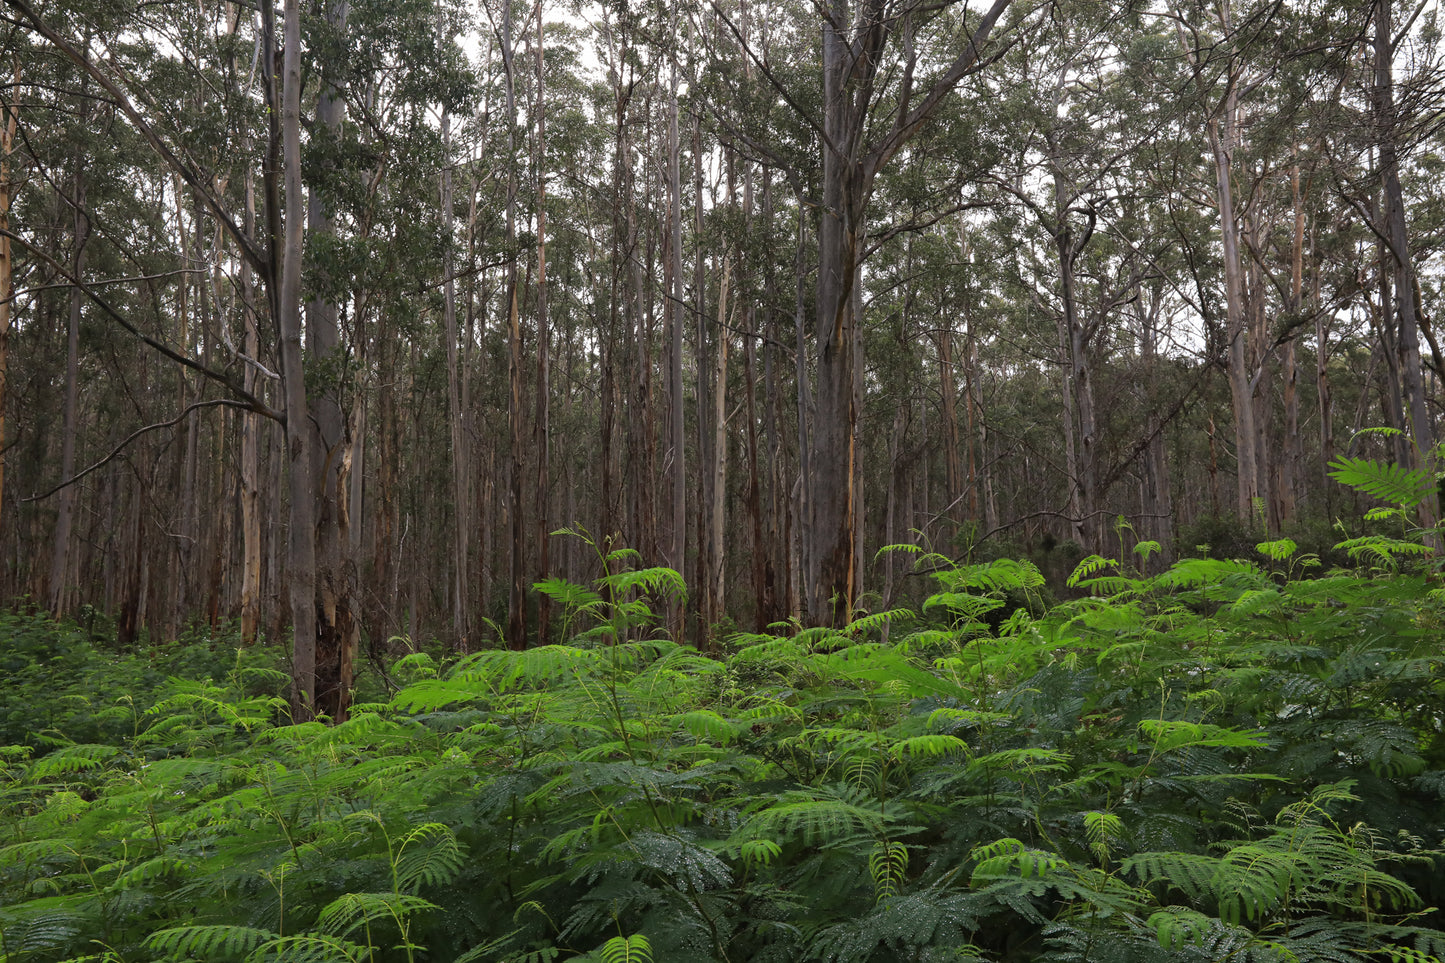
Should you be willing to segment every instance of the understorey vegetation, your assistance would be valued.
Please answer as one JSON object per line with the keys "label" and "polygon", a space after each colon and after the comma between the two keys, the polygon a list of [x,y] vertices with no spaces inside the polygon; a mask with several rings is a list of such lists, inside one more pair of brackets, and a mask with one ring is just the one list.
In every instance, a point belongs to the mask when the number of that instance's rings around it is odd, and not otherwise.
{"label": "understorey vegetation", "polygon": [[[1043,576],[1027,561],[962,564],[902,547],[935,588],[918,608],[867,615],[847,627],[736,634],[715,658],[660,636],[685,587],[672,570],[639,568],[632,552],[601,550],[607,574],[588,587],[554,579],[541,586],[562,612],[570,644],[451,657],[415,652],[397,660],[343,724],[288,723],[287,673],[243,649],[228,670],[200,681],[173,677],[146,700],[97,686],[72,741],[61,725],[0,749],[0,961],[717,961],[1050,960],[1427,961],[1445,958],[1441,818],[1445,805],[1442,671],[1445,603],[1438,570],[1402,514],[1424,479],[1361,462],[1337,465],[1338,476],[1398,504],[1376,513],[1401,522],[1398,535],[1346,539],[1351,566],[1326,570],[1285,539],[1259,544],[1254,560],[1188,559],[1147,577],[1148,542],[1126,559],[1085,558],[1069,581],[1075,597],[1043,608]],[[47,630],[60,639],[69,629],[12,616],[7,636]],[[39,701],[47,694],[21,673],[6,698]]]}

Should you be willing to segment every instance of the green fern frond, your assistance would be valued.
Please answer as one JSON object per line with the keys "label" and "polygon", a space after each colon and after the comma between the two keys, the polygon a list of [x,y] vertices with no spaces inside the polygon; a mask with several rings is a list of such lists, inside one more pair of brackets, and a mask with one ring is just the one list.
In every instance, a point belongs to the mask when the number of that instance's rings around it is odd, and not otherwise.
{"label": "green fern frond", "polygon": [[377,921],[389,920],[400,925],[407,917],[420,912],[439,909],[438,905],[422,898],[407,893],[347,893],[327,904],[317,916],[317,926],[328,936],[344,938]]}
{"label": "green fern frond", "polygon": [[687,595],[686,583],[680,574],[671,568],[661,567],[653,567],[613,573],[597,580],[598,585],[608,590],[619,598],[634,590],[650,593],[657,593],[673,599],[685,599]]}
{"label": "green fern frond", "polygon": [[1269,746],[1267,734],[1261,730],[1242,730],[1180,720],[1143,720],[1137,726],[1151,742],[1157,752],[1167,752],[1185,748],[1208,747],[1249,749]]}
{"label": "green fern frond", "polygon": [[1025,747],[1016,749],[1001,750],[974,758],[969,763],[969,768],[989,771],[1022,772],[1032,774],[1067,771],[1071,758],[1071,754],[1063,750],[1038,747]]}
{"label": "green fern frond", "polygon": [[969,750],[967,743],[959,737],[949,734],[929,734],[907,738],[893,744],[889,749],[891,755],[900,760],[915,759],[937,760],[956,753],[965,753]]}
{"label": "green fern frond", "polygon": [[534,583],[533,587],[540,592],[573,612],[584,612],[598,608],[604,604],[604,599],[600,594],[586,587],[556,576],[552,576]]}
{"label": "green fern frond", "polygon": [[1272,588],[1260,590],[1245,590],[1229,607],[1230,614],[1239,617],[1245,617],[1278,611],[1281,607],[1282,597],[1278,590]]}
{"label": "green fern frond", "polygon": [[1058,854],[1029,847],[1015,838],[1005,838],[974,848],[970,857],[978,861],[972,874],[972,884],[976,887],[1004,878],[1045,879],[1058,870],[1069,866],[1069,862]]}
{"label": "green fern frond", "polygon": [[1041,587],[1046,583],[1042,573],[1031,561],[1008,558],[1001,558],[990,562],[960,566],[934,573],[940,583],[956,591],[969,590],[1001,595],[1016,591],[1026,592]]}
{"label": "green fern frond", "polygon": [[428,823],[411,830],[399,843],[395,872],[397,889],[416,894],[423,886],[440,887],[452,882],[460,873],[464,864],[464,857],[452,828],[440,823]]}
{"label": "green fern frond", "polygon": [[1221,862],[1217,857],[1202,854],[1179,852],[1146,852],[1136,854],[1123,860],[1120,865],[1120,874],[1133,874],[1144,884],[1163,883],[1181,891],[1193,900],[1199,900],[1213,892],[1213,884]]}
{"label": "green fern frond", "polygon": [[1220,862],[1211,884],[1219,904],[1220,917],[1227,922],[1238,924],[1242,917],[1251,921],[1261,920],[1289,896],[1298,873],[1302,870],[1301,861],[1292,854],[1261,845],[1245,844],[1229,850]]}
{"label": "green fern frond", "polygon": [[1347,486],[1383,501],[1404,508],[1415,507],[1433,494],[1435,489],[1435,479],[1423,469],[1407,469],[1396,464],[1384,463],[1362,458],[1338,457],[1330,463],[1329,476]]}
{"label": "green fern frond", "polygon": [[1117,560],[1105,558],[1096,554],[1092,554],[1081,560],[1066,580],[1066,584],[1071,588],[1077,587],[1082,580],[1092,577],[1110,567],[1117,568],[1118,564]]}
{"label": "green fern frond", "polygon": [[782,848],[775,842],[769,839],[752,839],[744,842],[739,846],[739,853],[744,860],[768,865],[782,853]]}
{"label": "green fern frond", "polygon": [[452,678],[445,679],[425,678],[403,688],[395,694],[389,704],[389,708],[412,714],[429,713],[454,705],[471,702],[485,697],[488,693],[474,681]]}
{"label": "green fern frond", "polygon": [[47,780],[62,775],[69,775],[100,768],[108,761],[120,754],[120,750],[114,746],[87,744],[68,746],[55,750],[32,764],[26,774],[28,780],[36,782]]}
{"label": "green fern frond", "polygon": [[259,946],[247,956],[246,963],[362,963],[371,957],[371,949],[338,937],[310,934],[278,937]]}
{"label": "green fern frond", "polygon": [[1156,589],[1168,590],[1196,588],[1215,585],[1237,585],[1240,589],[1269,587],[1269,580],[1255,564],[1246,561],[1205,558],[1193,558],[1179,560],[1168,570],[1153,578],[1148,584]]}
{"label": "green fern frond", "polygon": [[900,842],[880,842],[875,847],[869,859],[869,872],[874,884],[875,902],[882,902],[895,896],[901,888],[907,872],[909,857],[907,847]]}
{"label": "green fern frond", "polygon": [[1211,931],[1219,923],[1216,919],[1198,911],[1186,907],[1170,906],[1151,914],[1146,924],[1155,934],[1161,947],[1175,953],[1187,946],[1203,946]]}
{"label": "green fern frond", "polygon": [[1376,955],[1386,958],[1392,963],[1442,963],[1441,958],[1435,955],[1396,945],[1379,948],[1369,951],[1372,955]]}
{"label": "green fern frond", "polygon": [[1424,557],[1432,554],[1432,549],[1421,543],[1379,535],[1368,535],[1345,540],[1336,544],[1334,549],[1346,551],[1350,558],[1357,562],[1369,560],[1391,567],[1397,564],[1398,558],[1408,556]]}
{"label": "green fern frond", "polygon": [[852,834],[873,835],[882,831],[884,820],[878,810],[831,799],[808,799],[774,805],[755,813],[746,821],[736,837],[739,845],[748,839],[763,839],[782,840],[798,838],[806,845],[827,844]]}
{"label": "green fern frond", "polygon": [[156,954],[173,954],[186,957],[239,957],[248,955],[264,944],[279,938],[279,934],[266,930],[234,925],[193,925],[160,930],[148,936],[143,945]]}
{"label": "green fern frond", "polygon": [[958,618],[966,622],[981,623],[987,614],[1006,605],[1004,599],[970,594],[965,592],[946,591],[932,595],[922,604],[925,612],[935,608],[944,608]]}
{"label": "green fern frond", "polygon": [[915,614],[911,609],[903,608],[898,608],[880,612],[874,613],[855,619],[849,623],[848,630],[860,634],[874,631],[900,623],[906,623],[916,618]]}
{"label": "green fern frond", "polygon": [[1090,850],[1101,865],[1107,865],[1111,857],[1115,844],[1125,839],[1127,834],[1122,820],[1113,813],[1097,811],[1084,812],[1085,833]]}
{"label": "green fern frond", "polygon": [[619,936],[609,939],[601,951],[602,963],[652,963],[653,959],[651,944],[643,934],[634,934],[626,937]]}
{"label": "green fern frond", "polygon": [[728,745],[737,736],[737,727],[714,711],[706,709],[696,709],[673,717],[672,724],[681,727],[696,739],[708,739],[722,745]]}
{"label": "green fern frond", "polygon": [[1275,540],[1258,543],[1255,550],[1275,562],[1287,562],[1298,550],[1298,544],[1292,539],[1286,537]]}

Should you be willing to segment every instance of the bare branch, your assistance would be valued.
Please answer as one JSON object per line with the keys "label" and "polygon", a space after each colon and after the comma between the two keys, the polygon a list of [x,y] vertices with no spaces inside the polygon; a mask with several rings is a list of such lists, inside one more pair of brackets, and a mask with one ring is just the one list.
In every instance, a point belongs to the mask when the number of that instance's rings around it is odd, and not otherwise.
{"label": "bare branch", "polygon": [[252,411],[251,407],[244,402],[234,399],[213,399],[193,403],[185,408],[180,414],[170,420],[145,426],[135,431],[121,442],[104,457],[45,492],[22,498],[21,502],[33,502],[43,500],[79,481],[115,459],[128,446],[143,435],[153,431],[175,426],[196,410],[204,408],[219,407],[234,407]]}
{"label": "bare branch", "polygon": [[105,313],[129,332],[169,359],[227,387],[240,400],[236,403],[280,423],[285,424],[285,415],[271,408],[248,391],[229,374],[215,370],[179,352],[141,331],[106,301],[89,285],[77,278],[63,265],[46,252],[35,246],[21,236],[7,230],[0,230],[0,234],[24,246],[31,254],[45,262],[54,271],[83,293]]}

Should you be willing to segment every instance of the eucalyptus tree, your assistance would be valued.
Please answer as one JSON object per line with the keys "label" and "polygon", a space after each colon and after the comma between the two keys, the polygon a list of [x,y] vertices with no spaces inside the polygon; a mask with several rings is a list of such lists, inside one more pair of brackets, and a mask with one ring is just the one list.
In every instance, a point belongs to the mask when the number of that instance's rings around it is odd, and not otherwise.
{"label": "eucalyptus tree", "polygon": [[[821,163],[816,204],[818,267],[813,299],[816,343],[814,417],[809,444],[805,573],[808,618],[817,624],[843,624],[850,620],[859,588],[860,520],[858,481],[858,434],[862,387],[860,345],[861,268],[866,255],[867,218],[877,179],[964,79],[992,62],[1003,44],[994,32],[1013,37],[1027,10],[1004,23],[1011,0],[998,0],[979,14],[959,4],[837,0],[816,8],[809,22],[819,33],[821,68],[803,83],[821,84],[821,102],[762,58],[731,17],[715,3],[712,9],[727,18],[739,54],[757,66],[759,82],[770,86],[802,120]],[[787,166],[786,145],[772,146],[765,135],[747,138],[750,146],[779,166]],[[719,124],[743,138],[748,132],[719,107]]]}
{"label": "eucalyptus tree", "polygon": [[[1375,0],[1371,56],[1372,73],[1370,95],[1372,130],[1382,192],[1383,210],[1377,214],[1375,229],[1383,241],[1394,283],[1393,298],[1383,276],[1381,280],[1383,325],[1398,324],[1397,347],[1400,373],[1408,410],[1408,433],[1413,443],[1405,453],[1404,463],[1434,474],[1435,431],[1427,408],[1419,341],[1420,320],[1416,276],[1411,257],[1404,196],[1401,184],[1399,142],[1402,132],[1394,91],[1394,63],[1398,42],[1391,0]],[[1433,530],[1439,518],[1439,504],[1436,498],[1427,498],[1419,504],[1419,522],[1423,529]],[[1441,106],[1438,92],[1426,104],[1415,103],[1415,109]],[[1431,546],[1438,552],[1441,547],[1438,536],[1432,536]]]}
{"label": "eucalyptus tree", "polygon": [[[263,283],[280,363],[284,402],[277,412],[246,388],[236,368],[262,363],[235,352],[224,368],[211,367],[182,339],[177,350],[149,337],[146,342],[174,361],[223,386],[227,396],[214,403],[244,406],[286,423],[290,522],[286,569],[295,639],[293,711],[300,718],[317,711],[342,719],[346,710],[349,663],[358,633],[344,474],[353,452],[338,391],[347,384],[346,355],[332,311],[342,303],[338,290],[365,288],[332,263],[346,243],[325,241],[334,235],[349,243],[365,220],[355,212],[377,181],[359,174],[339,105],[345,96],[364,109],[379,83],[414,84],[405,96],[455,100],[465,96],[466,78],[457,74],[457,56],[431,42],[429,59],[406,50],[406,59],[420,66],[410,75],[368,57],[380,47],[395,50],[406,43],[405,32],[373,33],[369,46],[350,41],[335,16],[324,37],[312,23],[307,54],[327,61],[324,103],[303,90],[303,16],[298,3],[289,3],[279,24],[272,4],[262,4],[259,28],[253,31],[255,72],[245,79],[236,73],[237,30],[216,30],[209,45],[182,59],[160,36],[187,14],[183,8],[154,8],[135,35],[109,39],[110,57],[88,56],[75,35],[88,36],[84,24],[62,22],[20,0],[8,5],[22,27],[70,62],[105,94],[204,213],[229,236],[237,255]],[[241,214],[246,169],[262,171],[262,215],[254,229]],[[210,94],[205,104],[168,105],[160,83],[184,80]],[[303,271],[314,294],[308,357],[302,354]],[[302,157],[302,101],[314,111],[326,106],[306,140],[307,160]],[[320,258],[302,260],[309,204]],[[340,227],[334,222],[340,198],[363,198]],[[262,116],[251,80],[258,76],[267,128],[251,127]],[[69,270],[70,284],[98,304],[104,303]],[[418,75],[444,78],[439,88],[415,84]],[[359,5],[363,17],[382,8]]]}

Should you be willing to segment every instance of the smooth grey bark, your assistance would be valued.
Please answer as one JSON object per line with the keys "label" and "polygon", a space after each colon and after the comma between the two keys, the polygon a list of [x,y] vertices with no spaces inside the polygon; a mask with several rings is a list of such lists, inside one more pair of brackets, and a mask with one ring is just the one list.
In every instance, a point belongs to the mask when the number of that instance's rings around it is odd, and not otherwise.
{"label": "smooth grey bark", "polygon": [[[467,458],[463,428],[457,323],[455,302],[454,213],[453,178],[451,164],[445,162],[441,171],[439,194],[443,232],[443,316],[446,351],[453,527],[451,542],[452,556],[452,609],[453,629],[461,651],[467,651],[470,638],[469,613],[469,544],[470,536]],[[451,157],[451,118],[449,110],[444,109],[440,118],[444,157]]]}
{"label": "smooth grey bark", "polygon": [[[349,477],[353,461],[352,438],[341,396],[347,352],[341,341],[338,305],[317,296],[306,305],[306,350],[320,366],[338,373],[325,389],[308,396],[307,420],[315,433],[311,443],[312,477],[315,484],[316,638],[316,710],[338,723],[346,719],[351,697],[353,667],[360,631],[357,602],[355,561],[350,552]],[[315,111],[315,126],[330,139],[340,138],[345,114],[344,97],[334,74],[334,64],[323,61]],[[334,220],[323,195],[313,190],[308,200],[306,228],[316,237],[334,235]],[[350,0],[334,0],[325,7],[324,16],[328,29],[342,36],[346,35]]]}
{"label": "smooth grey bark", "polygon": [[[317,711],[317,574],[314,433],[309,423],[302,345],[301,269],[306,209],[301,173],[300,132],[300,0],[285,0],[284,10],[279,119],[272,109],[272,153],[279,139],[285,210],[284,226],[277,232],[282,186],[271,173],[267,204],[273,239],[280,238],[273,257],[280,282],[273,286],[272,312],[277,326],[285,409],[289,507],[286,567],[292,613],[293,640],[292,713],[297,722],[312,719]],[[273,23],[269,33],[274,37],[274,5],[265,0],[262,15]]]}
{"label": "smooth grey bark", "polygon": [[[1395,318],[1387,314],[1380,320],[1386,329],[1398,318],[1397,350],[1401,384],[1407,405],[1408,431],[1413,443],[1407,463],[1433,474],[1434,431],[1426,407],[1419,339],[1419,314],[1409,250],[1403,193],[1399,178],[1399,158],[1395,141],[1397,121],[1393,90],[1392,0],[1376,0],[1373,46],[1374,63],[1373,104],[1376,139],[1385,204],[1383,229],[1380,233],[1388,243],[1395,290]],[[1419,506],[1419,523],[1425,530],[1433,530],[1439,519],[1437,499],[1429,496]],[[1441,549],[1439,535],[1430,535],[1430,544],[1437,552]]]}
{"label": "smooth grey bark", "polygon": [[[516,256],[510,254],[505,271],[505,294],[509,382],[508,414],[509,434],[509,492],[507,512],[510,529],[508,614],[507,644],[514,649],[526,648],[525,546],[522,490],[524,470],[522,443],[524,411],[522,404],[523,375],[522,362],[522,338]],[[505,229],[506,247],[509,252],[515,251],[517,194],[515,126],[516,90],[511,0],[504,1],[500,28],[501,52],[505,83],[505,110],[508,160]]]}
{"label": "smooth grey bark", "polygon": [[[1243,265],[1241,261],[1239,224],[1232,183],[1232,153],[1239,140],[1238,77],[1231,74],[1226,80],[1226,93],[1210,112],[1206,122],[1206,137],[1215,177],[1215,204],[1219,217],[1225,286],[1227,359],[1228,376],[1234,419],[1237,465],[1236,513],[1243,523],[1251,520],[1260,491],[1257,458],[1257,427],[1249,360],[1248,312]],[[1200,52],[1191,45],[1179,18],[1175,28],[1182,53],[1192,66],[1198,68]],[[1218,7],[1219,26],[1224,36],[1229,36],[1232,26],[1230,2],[1226,1]]]}
{"label": "smooth grey bark", "polygon": [[[664,271],[664,322],[669,338],[668,378],[669,396],[669,430],[665,462],[670,482],[670,535],[667,552],[668,563],[675,571],[684,572],[686,562],[686,491],[683,356],[684,322],[680,308],[683,302],[679,120],[679,70],[675,48],[670,55],[667,110],[666,159],[667,220]],[[671,619],[675,639],[681,639],[684,619],[683,607],[677,603]],[[671,18],[671,36],[677,37],[676,7],[674,3]]]}

